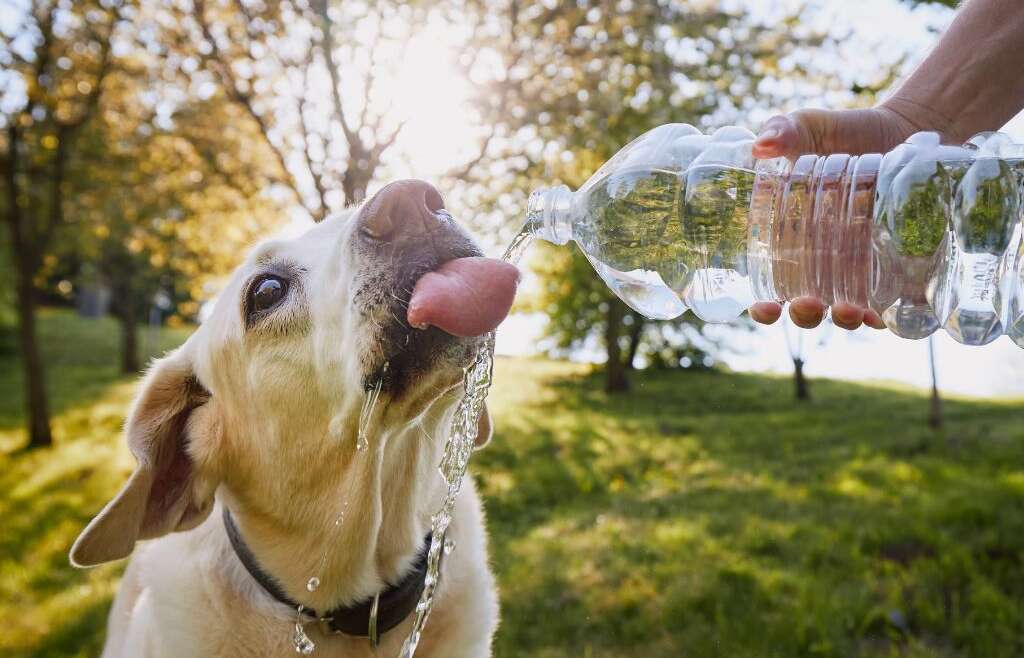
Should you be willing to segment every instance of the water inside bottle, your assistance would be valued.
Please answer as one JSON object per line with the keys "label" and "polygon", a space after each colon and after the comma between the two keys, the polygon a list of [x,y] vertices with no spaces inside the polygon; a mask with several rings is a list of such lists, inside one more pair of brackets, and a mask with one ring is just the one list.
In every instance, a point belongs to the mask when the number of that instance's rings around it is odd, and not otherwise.
{"label": "water inside bottle", "polygon": [[579,212],[592,218],[579,224],[573,236],[604,281],[632,308],[653,319],[669,319],[679,316],[689,307],[705,320],[729,320],[740,314],[752,301],[746,266],[746,213],[754,180],[754,171],[725,165],[702,165],[681,172],[644,168],[615,171],[587,186]]}

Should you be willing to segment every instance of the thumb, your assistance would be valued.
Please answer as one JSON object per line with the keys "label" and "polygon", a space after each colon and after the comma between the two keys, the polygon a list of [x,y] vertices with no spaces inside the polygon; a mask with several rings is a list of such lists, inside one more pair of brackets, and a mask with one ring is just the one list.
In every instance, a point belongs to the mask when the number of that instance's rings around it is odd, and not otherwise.
{"label": "thumb", "polygon": [[778,115],[766,121],[753,146],[753,155],[758,158],[787,157],[791,158],[808,153],[818,154],[845,153],[856,155],[871,152],[885,152],[900,143],[913,132],[913,127],[908,125],[902,118],[881,108],[854,110],[800,110],[787,115]]}

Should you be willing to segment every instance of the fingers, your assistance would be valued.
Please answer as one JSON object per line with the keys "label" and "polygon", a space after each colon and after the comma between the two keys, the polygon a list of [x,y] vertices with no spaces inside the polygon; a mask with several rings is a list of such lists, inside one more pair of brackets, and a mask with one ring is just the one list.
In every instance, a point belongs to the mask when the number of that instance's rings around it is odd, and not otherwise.
{"label": "fingers", "polygon": [[799,131],[794,120],[788,116],[779,115],[771,118],[764,124],[753,145],[753,156],[758,159],[766,159],[778,157],[793,157],[807,151],[802,150],[802,142]]}
{"label": "fingers", "polygon": [[860,327],[864,320],[865,313],[865,309],[850,304],[840,303],[832,306],[832,321],[834,325],[847,330],[854,330]]}
{"label": "fingers", "polygon": [[790,318],[798,327],[811,329],[818,326],[824,318],[826,307],[820,300],[810,297],[798,297],[791,302],[789,309]]}
{"label": "fingers", "polygon": [[763,324],[769,325],[774,323],[781,317],[782,309],[782,305],[771,302],[760,302],[752,305],[749,310],[749,314],[754,321]]}
{"label": "fingers", "polygon": [[[862,324],[875,329],[884,329],[885,325],[875,311],[846,303],[837,303],[831,307],[831,317],[834,325],[847,330],[857,330]],[[817,327],[825,317],[826,307],[820,300],[809,297],[801,297],[793,301],[790,306],[790,318],[799,327],[808,329]],[[758,302],[749,307],[749,316],[757,323],[769,325],[779,320],[782,313],[782,305],[771,302]]]}
{"label": "fingers", "polygon": [[[802,328],[813,328],[818,326],[825,317],[826,307],[820,300],[809,297],[801,297],[796,299],[790,304],[789,313],[794,324]],[[751,318],[762,324],[771,324],[777,321],[781,316],[782,307],[777,303],[761,302],[751,306],[749,310]],[[855,325],[859,326],[862,320],[859,316]],[[863,316],[863,310],[859,314]]]}
{"label": "fingers", "polygon": [[915,127],[897,114],[884,108],[852,110],[829,110],[807,109],[773,117],[766,121],[753,145],[753,156],[759,159],[779,157],[794,158],[803,154],[817,154],[822,155],[836,153],[861,154],[871,152],[885,152],[901,142],[914,131]]}
{"label": "fingers", "polygon": [[864,324],[871,327],[871,328],[881,330],[886,328],[886,326],[878,314],[871,310],[866,310],[864,317]]}
{"label": "fingers", "polygon": [[856,306],[851,304],[840,303],[832,306],[832,318],[833,324],[843,329],[854,330],[858,328],[863,324],[875,329],[884,329],[885,325],[874,311]]}

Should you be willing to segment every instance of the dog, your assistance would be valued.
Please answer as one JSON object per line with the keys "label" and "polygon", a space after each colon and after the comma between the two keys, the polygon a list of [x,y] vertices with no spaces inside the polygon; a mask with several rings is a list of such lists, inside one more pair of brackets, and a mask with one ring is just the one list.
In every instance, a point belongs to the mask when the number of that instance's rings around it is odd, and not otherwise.
{"label": "dog", "polygon": [[[389,184],[359,208],[316,225],[299,237],[260,244],[232,275],[209,317],[182,346],[154,363],[143,380],[124,432],[138,465],[124,486],[82,533],[70,551],[73,565],[90,566],[131,556],[109,616],[104,658],[280,656],[312,652],[317,656],[397,656],[412,625],[422,583],[432,515],[439,509],[446,486],[437,468],[461,392],[462,370],[474,360],[486,334],[507,314],[518,278],[512,266],[482,258],[478,246],[452,221],[437,190],[423,181],[409,180]],[[454,658],[488,656],[498,620],[498,594],[488,562],[483,510],[471,478],[465,478],[447,536],[455,549],[441,554],[441,577],[416,656]],[[378,389],[379,399],[367,417],[365,437],[359,437],[361,408]],[[485,411],[475,444],[490,440],[490,420]]]}

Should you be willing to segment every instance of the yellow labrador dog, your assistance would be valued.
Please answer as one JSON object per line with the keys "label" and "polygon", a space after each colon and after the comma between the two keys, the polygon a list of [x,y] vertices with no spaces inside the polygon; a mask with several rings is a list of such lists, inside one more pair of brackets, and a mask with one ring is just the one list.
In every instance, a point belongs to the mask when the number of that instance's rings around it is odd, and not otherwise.
{"label": "yellow labrador dog", "polygon": [[[293,656],[293,627],[300,615],[317,656],[396,656],[410,627],[422,585],[431,514],[439,508],[444,484],[437,468],[461,388],[462,369],[473,359],[483,336],[501,321],[510,307],[518,277],[514,267],[486,258],[446,212],[439,192],[422,181],[393,182],[348,217],[326,220],[297,239],[261,244],[232,276],[209,319],[179,348],[154,364],[145,379],[126,426],[127,441],[139,464],[122,490],[85,529],[71,550],[72,563],[85,567],[133,555],[110,614],[105,658]],[[488,656],[498,616],[497,594],[488,565],[483,513],[471,480],[466,479],[449,532],[456,549],[443,557],[441,582],[417,656],[449,658]],[[366,448],[357,448],[357,429],[362,403],[379,382],[382,391],[368,427]],[[489,421],[484,418],[478,443],[489,438]]]}

